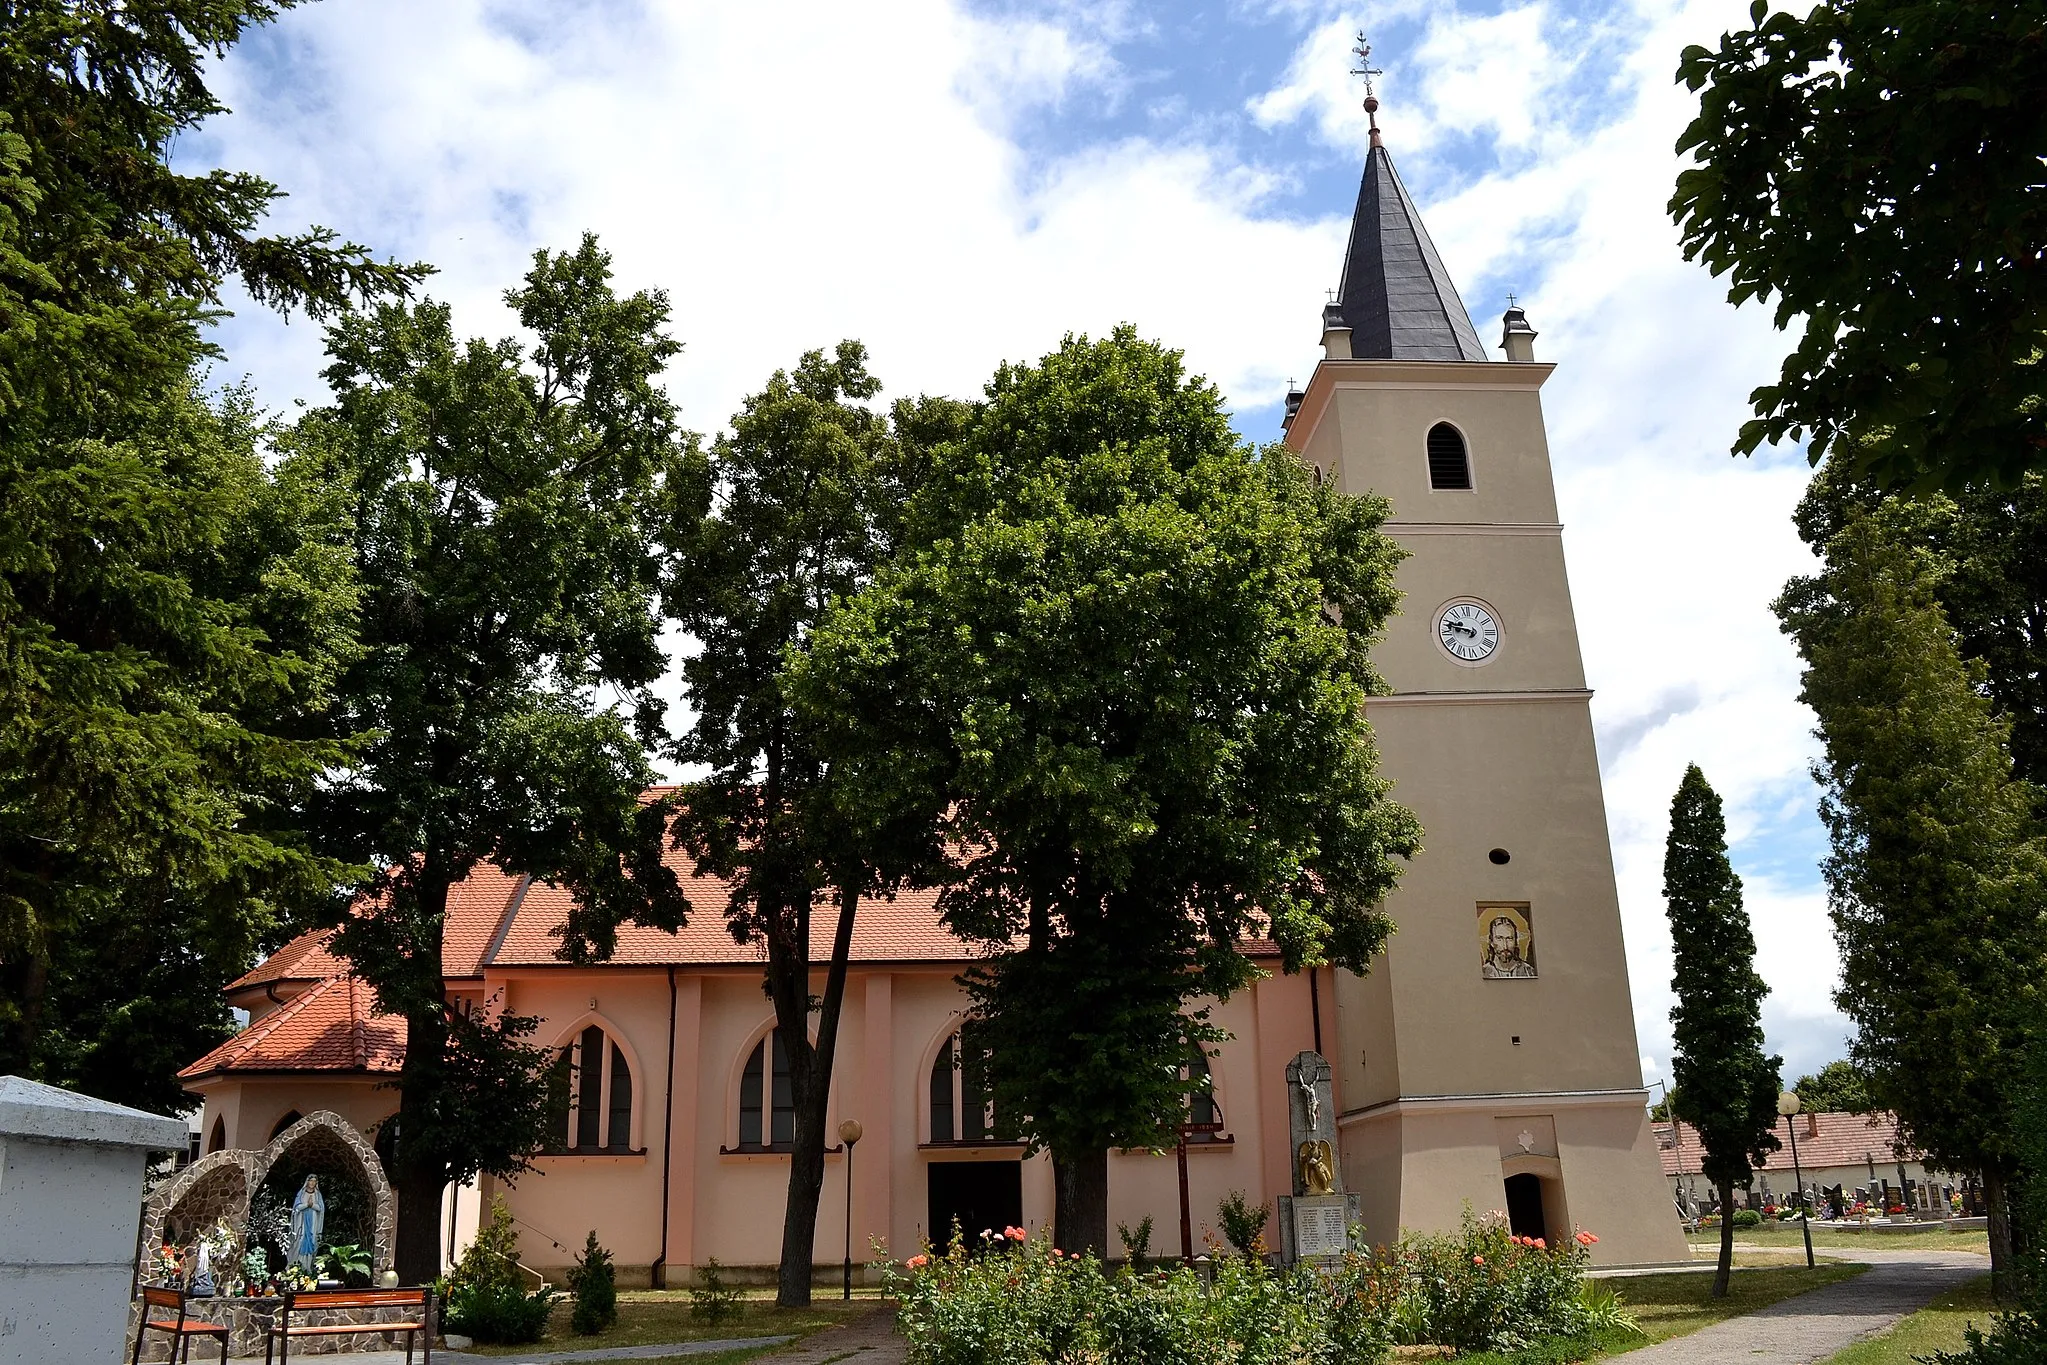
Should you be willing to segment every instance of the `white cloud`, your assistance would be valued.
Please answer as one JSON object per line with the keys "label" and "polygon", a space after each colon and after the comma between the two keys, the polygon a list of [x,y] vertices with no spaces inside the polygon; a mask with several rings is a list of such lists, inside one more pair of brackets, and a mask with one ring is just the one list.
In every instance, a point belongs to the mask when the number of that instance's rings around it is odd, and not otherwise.
{"label": "white cloud", "polygon": [[[1046,7],[1027,17],[969,17],[942,0],[865,7],[795,4],[769,29],[746,7],[668,6],[562,15],[539,0],[358,0],[291,11],[276,26],[278,63],[230,57],[219,85],[236,114],[211,127],[191,154],[263,172],[292,191],[282,222],[317,221],[445,270],[430,286],[470,332],[510,331],[499,297],[535,246],[568,247],[589,228],[615,253],[622,283],[668,289],[685,350],[670,379],[690,425],[713,430],[771,370],[846,334],[862,337],[897,390],[972,393],[1001,359],[1039,355],[1070,328],[1099,332],[1123,319],[1173,341],[1241,407],[1269,403],[1311,367],[1321,292],[1337,275],[1346,222],[1287,218],[1274,180],[1195,128],[1172,143],[1119,137],[1048,159],[1027,155],[1018,133],[1022,111],[1125,100],[1132,86],[1113,45],[1144,27],[1129,8]],[[1539,0],[1480,16],[1403,0],[1371,23],[1421,22],[1423,38],[1380,82],[1388,141],[1488,342],[1504,289],[1519,289],[1557,371],[1545,395],[1587,667],[1595,687],[1641,1044],[1651,1060],[1668,1056],[1668,946],[1659,894],[1663,820],[1685,761],[1700,760],[1727,800],[1736,841],[1766,839],[1788,803],[1808,801],[1809,719],[1796,702],[1796,661],[1766,609],[1781,582],[1807,562],[1786,520],[1805,477],[1796,460],[1732,461],[1725,452],[1753,386],[1769,379],[1784,345],[1760,313],[1736,314],[1704,272],[1681,261],[1664,209],[1689,100],[1669,79],[1677,51],[1737,18],[1740,0],[1648,0],[1592,21]],[[1842,1026],[1826,1001],[1832,953],[1815,881],[1750,880],[1774,1043],[1794,1058],[1833,1050]],[[1364,121],[1346,53],[1365,14],[1320,8],[1284,73],[1247,107],[1264,128],[1301,125],[1332,146],[1361,153]],[[222,338],[270,399],[317,395],[318,333],[250,311]],[[1492,146],[1497,169],[1474,176],[1449,149]]]}

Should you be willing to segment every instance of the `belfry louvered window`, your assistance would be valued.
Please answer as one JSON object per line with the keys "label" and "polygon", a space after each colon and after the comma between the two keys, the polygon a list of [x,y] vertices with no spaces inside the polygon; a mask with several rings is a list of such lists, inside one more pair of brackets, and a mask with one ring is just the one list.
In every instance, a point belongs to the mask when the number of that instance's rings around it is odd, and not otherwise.
{"label": "belfry louvered window", "polygon": [[1469,490],[1473,487],[1468,451],[1461,433],[1448,423],[1438,423],[1430,429],[1427,438],[1427,453],[1431,489],[1436,490]]}

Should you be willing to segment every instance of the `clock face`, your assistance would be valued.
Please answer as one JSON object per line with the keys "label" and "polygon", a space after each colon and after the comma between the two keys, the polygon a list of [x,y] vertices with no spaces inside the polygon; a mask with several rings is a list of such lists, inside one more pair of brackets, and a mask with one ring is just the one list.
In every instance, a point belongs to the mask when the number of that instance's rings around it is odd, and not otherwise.
{"label": "clock face", "polygon": [[1486,608],[1474,602],[1462,601],[1454,603],[1443,610],[1437,624],[1439,642],[1454,658],[1467,662],[1480,662],[1490,657],[1498,647],[1500,636],[1498,623]]}

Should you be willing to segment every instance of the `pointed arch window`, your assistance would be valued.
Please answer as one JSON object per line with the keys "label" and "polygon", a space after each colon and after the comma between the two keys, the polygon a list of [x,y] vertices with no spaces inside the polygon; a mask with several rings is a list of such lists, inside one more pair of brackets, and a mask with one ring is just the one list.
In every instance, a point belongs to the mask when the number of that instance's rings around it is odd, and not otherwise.
{"label": "pointed arch window", "polygon": [[1427,454],[1431,490],[1469,490],[1473,487],[1468,450],[1462,434],[1448,422],[1439,422],[1430,429],[1427,438]]}
{"label": "pointed arch window", "polygon": [[1018,1140],[1012,1126],[1001,1122],[995,1109],[989,1072],[990,1050],[976,1040],[974,1028],[969,1023],[953,1033],[940,1046],[928,1074],[929,1140],[931,1144],[1009,1143]]}
{"label": "pointed arch window", "polygon": [[274,1141],[288,1129],[302,1119],[303,1115],[295,1109],[291,1109],[279,1118],[271,1130],[269,1140]]}
{"label": "pointed arch window", "polygon": [[624,1153],[633,1151],[631,1137],[634,1085],[631,1067],[623,1050],[602,1026],[587,1025],[560,1053],[545,1079],[552,1151],[559,1153]]}
{"label": "pointed arch window", "polygon": [[1182,1071],[1183,1078],[1196,1085],[1188,1093],[1185,1122],[1193,1129],[1185,1137],[1189,1145],[1227,1141],[1221,1130],[1222,1112],[1214,1091],[1214,1080],[1210,1060],[1197,1044],[1191,1049]]}
{"label": "pointed arch window", "polygon": [[740,1087],[738,1151],[787,1151],[793,1148],[794,1106],[788,1054],[777,1029],[771,1028],[751,1052],[741,1077]]}
{"label": "pointed arch window", "polygon": [[223,1117],[216,1116],[210,1130],[207,1148],[208,1154],[226,1149],[226,1135]]}

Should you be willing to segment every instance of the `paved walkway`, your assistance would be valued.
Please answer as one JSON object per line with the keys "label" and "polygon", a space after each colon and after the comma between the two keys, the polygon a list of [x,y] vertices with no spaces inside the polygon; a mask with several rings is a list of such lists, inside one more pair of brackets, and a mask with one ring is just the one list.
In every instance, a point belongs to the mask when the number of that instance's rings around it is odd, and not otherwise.
{"label": "paved walkway", "polygon": [[1854,1278],[1787,1299],[1756,1312],[1709,1326],[1694,1333],[1625,1354],[1628,1365],[1809,1365],[1887,1327],[1941,1295],[1989,1271],[1988,1256],[1979,1253],[1924,1250],[1886,1250],[1858,1247],[1827,1249],[1849,1260],[1871,1264],[1872,1269]]}

